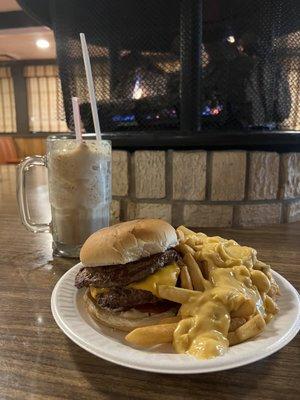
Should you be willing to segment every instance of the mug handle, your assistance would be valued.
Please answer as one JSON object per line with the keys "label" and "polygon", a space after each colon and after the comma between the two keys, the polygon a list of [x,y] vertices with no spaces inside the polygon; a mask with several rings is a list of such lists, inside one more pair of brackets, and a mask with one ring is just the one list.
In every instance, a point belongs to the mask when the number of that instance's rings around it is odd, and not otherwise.
{"label": "mug handle", "polygon": [[31,157],[27,157],[18,165],[17,170],[17,198],[20,216],[22,222],[27,229],[32,232],[37,233],[46,232],[50,232],[50,223],[42,223],[44,224],[34,222],[31,220],[28,205],[28,201],[26,192],[26,188],[25,179],[26,173],[31,167],[36,166],[42,166],[46,167],[46,157],[36,155]]}

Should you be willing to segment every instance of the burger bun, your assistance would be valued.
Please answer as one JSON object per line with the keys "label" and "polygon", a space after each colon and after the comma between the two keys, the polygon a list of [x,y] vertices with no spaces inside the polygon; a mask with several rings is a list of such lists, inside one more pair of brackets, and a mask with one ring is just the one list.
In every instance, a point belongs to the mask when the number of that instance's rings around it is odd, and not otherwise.
{"label": "burger bun", "polygon": [[129,332],[136,328],[143,326],[153,325],[158,323],[161,319],[169,317],[173,317],[176,313],[177,309],[173,308],[163,312],[150,314],[133,309],[127,311],[121,312],[110,311],[102,308],[98,306],[91,296],[88,288],[84,295],[84,302],[86,306],[88,312],[97,323],[102,324],[123,331]]}
{"label": "burger bun", "polygon": [[125,222],[101,229],[90,236],[82,246],[80,254],[80,260],[85,267],[105,266],[129,263],[164,251],[178,244],[177,234],[174,228],[168,222],[158,219],[139,219]]}

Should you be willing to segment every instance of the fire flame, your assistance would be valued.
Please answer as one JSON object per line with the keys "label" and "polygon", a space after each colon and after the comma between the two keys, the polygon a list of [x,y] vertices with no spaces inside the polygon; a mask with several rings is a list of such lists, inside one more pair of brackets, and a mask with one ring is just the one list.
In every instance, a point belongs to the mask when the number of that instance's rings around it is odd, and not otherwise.
{"label": "fire flame", "polygon": [[138,76],[135,82],[134,88],[133,90],[132,99],[137,100],[139,100],[143,95],[143,91],[141,87],[141,84],[140,79]]}
{"label": "fire flame", "polygon": [[133,91],[133,94],[132,98],[136,100],[140,99],[142,97],[143,93],[143,92],[142,88],[138,88],[138,89]]}

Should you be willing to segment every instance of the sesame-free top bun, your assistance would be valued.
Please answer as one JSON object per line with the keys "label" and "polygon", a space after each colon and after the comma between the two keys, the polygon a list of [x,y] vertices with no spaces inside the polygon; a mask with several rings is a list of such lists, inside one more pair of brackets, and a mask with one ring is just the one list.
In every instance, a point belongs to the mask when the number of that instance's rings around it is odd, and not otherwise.
{"label": "sesame-free top bun", "polygon": [[81,248],[80,259],[84,266],[88,267],[99,266],[103,266],[129,263],[151,255],[163,252],[177,244],[177,237],[175,229],[168,222],[158,219],[139,219],[117,224],[110,227],[104,228],[96,232],[89,237]]}

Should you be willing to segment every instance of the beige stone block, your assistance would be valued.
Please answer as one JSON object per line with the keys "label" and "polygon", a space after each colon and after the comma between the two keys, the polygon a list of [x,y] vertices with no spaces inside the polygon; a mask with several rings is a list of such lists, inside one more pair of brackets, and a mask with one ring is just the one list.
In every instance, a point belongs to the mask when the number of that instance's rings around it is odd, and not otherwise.
{"label": "beige stone block", "polygon": [[128,193],[128,153],[125,151],[120,151],[114,150],[112,153],[112,194],[116,196],[126,196]]}
{"label": "beige stone block", "polygon": [[280,193],[282,198],[292,198],[300,196],[300,153],[287,153],[282,155],[282,180],[281,184]]}
{"label": "beige stone block", "polygon": [[228,227],[232,225],[233,207],[229,205],[197,205],[185,204],[183,208],[183,223],[188,226],[195,227]]}
{"label": "beige stone block", "polygon": [[206,151],[183,151],[185,152],[174,151],[172,158],[173,180],[173,198],[177,200],[201,200],[205,199],[206,181]]}
{"label": "beige stone block", "polygon": [[253,200],[274,199],[277,197],[279,176],[279,154],[272,152],[251,152],[250,155],[249,178],[249,187],[248,189],[249,199]]}
{"label": "beige stone block", "polygon": [[111,205],[111,212],[110,225],[112,225],[120,222],[120,201],[118,200],[112,200]]}
{"label": "beige stone block", "polygon": [[128,219],[143,218],[157,218],[165,220],[171,223],[172,217],[172,208],[171,204],[161,203],[129,203],[127,207],[127,213]]}
{"label": "beige stone block", "polygon": [[165,152],[161,151],[137,151],[134,153],[135,175],[135,192],[137,198],[163,198],[166,196],[165,179]]}
{"label": "beige stone block", "polygon": [[281,204],[277,203],[270,203],[268,204],[257,204],[243,205],[237,206],[236,220],[236,224],[240,226],[261,226],[271,224],[280,223],[281,215]]}
{"label": "beige stone block", "polygon": [[295,201],[288,204],[286,208],[286,222],[293,222],[300,221],[300,200],[296,201]]}
{"label": "beige stone block", "polygon": [[221,151],[212,153],[212,171],[211,194],[211,199],[219,201],[226,200],[224,201],[233,200],[240,200],[244,199],[245,191],[246,160],[246,152],[242,151]]}

